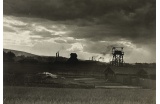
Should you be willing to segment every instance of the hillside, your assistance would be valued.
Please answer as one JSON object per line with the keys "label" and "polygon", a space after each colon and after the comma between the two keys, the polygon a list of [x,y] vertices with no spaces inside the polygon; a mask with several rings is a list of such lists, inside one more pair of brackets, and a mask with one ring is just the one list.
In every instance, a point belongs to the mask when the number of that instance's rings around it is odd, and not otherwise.
{"label": "hillside", "polygon": [[[34,62],[51,63],[55,61],[56,59],[56,57],[54,56],[44,56],[36,55],[31,53],[20,51],[8,49],[4,49],[2,50],[6,53],[10,52],[14,53],[16,57],[15,56],[13,60],[16,62],[20,62],[27,63],[25,62],[29,63],[27,62],[32,63],[34,60]],[[66,62],[64,61],[68,60],[68,58],[60,56],[58,56],[60,57],[56,60],[60,62]],[[4,56],[4,60],[5,62],[6,60],[5,59],[8,58]]]}
{"label": "hillside", "polygon": [[26,57],[29,56],[33,57],[34,56],[39,56],[37,55],[36,55],[29,53],[21,51],[14,50],[8,49],[3,49],[3,51],[7,53],[8,52],[12,52],[17,56],[22,56],[22,55]]}

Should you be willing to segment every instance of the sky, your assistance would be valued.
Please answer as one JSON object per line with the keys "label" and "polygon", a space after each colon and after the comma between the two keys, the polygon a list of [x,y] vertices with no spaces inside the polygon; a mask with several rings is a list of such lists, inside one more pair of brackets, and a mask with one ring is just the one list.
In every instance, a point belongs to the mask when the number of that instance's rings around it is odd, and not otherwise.
{"label": "sky", "polygon": [[[66,57],[70,57],[70,53],[77,53],[79,59],[87,60],[94,56],[96,60],[107,62],[111,61],[112,57],[111,52],[112,47],[124,47],[124,59],[125,63],[145,62],[149,63],[156,62],[156,0],[3,0],[3,48],[23,51],[39,55],[54,56],[59,50],[60,56]],[[105,59],[99,58],[101,57]]]}

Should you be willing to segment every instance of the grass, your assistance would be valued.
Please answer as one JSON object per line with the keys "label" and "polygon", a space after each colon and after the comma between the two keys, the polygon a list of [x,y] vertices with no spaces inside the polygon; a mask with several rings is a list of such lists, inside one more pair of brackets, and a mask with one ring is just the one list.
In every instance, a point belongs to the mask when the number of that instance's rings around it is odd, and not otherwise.
{"label": "grass", "polygon": [[156,97],[155,90],[139,89],[79,89],[59,88],[53,88],[33,87],[20,87],[4,86],[4,104],[155,104],[156,102]]}

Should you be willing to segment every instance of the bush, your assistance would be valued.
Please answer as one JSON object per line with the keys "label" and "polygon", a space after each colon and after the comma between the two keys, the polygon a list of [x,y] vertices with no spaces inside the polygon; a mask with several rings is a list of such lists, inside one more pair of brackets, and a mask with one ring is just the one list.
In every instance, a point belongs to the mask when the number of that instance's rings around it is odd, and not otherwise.
{"label": "bush", "polygon": [[14,61],[15,56],[16,57],[14,53],[10,51],[10,52],[7,53],[3,51],[3,60],[4,62],[7,61],[11,62]]}

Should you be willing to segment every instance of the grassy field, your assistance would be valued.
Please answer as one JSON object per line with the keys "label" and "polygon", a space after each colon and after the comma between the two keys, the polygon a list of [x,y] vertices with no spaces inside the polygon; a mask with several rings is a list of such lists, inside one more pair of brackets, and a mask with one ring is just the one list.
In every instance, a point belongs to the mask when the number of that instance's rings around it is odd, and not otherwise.
{"label": "grassy field", "polygon": [[52,88],[32,87],[20,87],[4,86],[4,104],[155,104],[156,102],[155,94],[155,90],[139,89],[79,89],[59,88]]}

